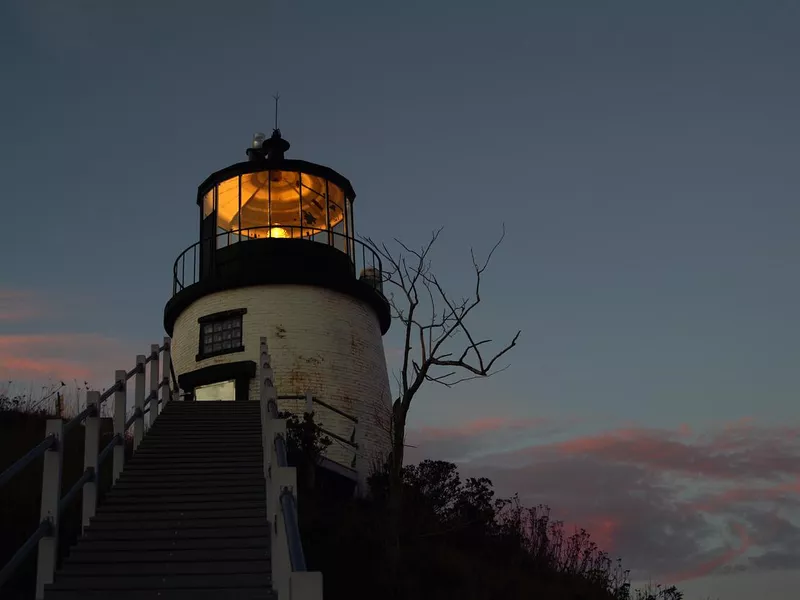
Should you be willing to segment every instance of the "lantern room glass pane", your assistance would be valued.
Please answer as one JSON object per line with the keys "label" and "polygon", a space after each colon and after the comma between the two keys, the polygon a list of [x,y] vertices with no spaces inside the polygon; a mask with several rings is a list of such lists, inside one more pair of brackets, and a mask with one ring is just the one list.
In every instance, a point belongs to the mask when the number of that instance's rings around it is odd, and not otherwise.
{"label": "lantern room glass pane", "polygon": [[217,206],[217,227],[227,231],[239,229],[239,178],[235,177],[230,179],[223,181],[218,185]]}
{"label": "lantern room glass pane", "polygon": [[334,229],[338,225],[344,221],[344,206],[345,198],[343,190],[334,184],[330,182],[328,184],[328,196],[329,218],[330,219],[329,228]]}
{"label": "lantern room glass pane", "polygon": [[346,239],[336,239],[345,235],[352,237],[346,222],[351,219],[350,200],[346,198],[343,189],[319,176],[292,171],[272,170],[245,174],[222,181],[205,196],[203,206],[204,216],[216,210],[216,230],[218,234],[217,247],[222,247],[247,238],[310,238],[324,243],[328,242],[328,231],[334,230],[341,235],[331,237],[332,245],[347,253],[351,246]]}
{"label": "lantern room glass pane", "polygon": [[206,193],[203,197],[202,214],[203,218],[208,217],[214,210],[214,196],[215,186],[212,186]]}

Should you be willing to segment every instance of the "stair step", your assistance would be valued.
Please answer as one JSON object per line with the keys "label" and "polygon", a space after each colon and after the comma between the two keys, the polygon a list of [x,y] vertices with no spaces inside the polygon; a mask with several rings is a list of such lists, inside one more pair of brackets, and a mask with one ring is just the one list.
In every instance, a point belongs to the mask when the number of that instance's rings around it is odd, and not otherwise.
{"label": "stair step", "polygon": [[260,426],[261,420],[260,410],[259,412],[236,414],[238,415],[224,414],[196,414],[174,415],[163,415],[164,419],[156,421],[153,427],[176,426],[180,426],[190,423],[213,424],[227,424],[235,426]]}
{"label": "stair step", "polygon": [[121,532],[131,530],[146,532],[160,530],[171,530],[176,535],[185,530],[241,528],[269,526],[265,515],[258,517],[219,517],[201,518],[195,515],[169,519],[141,518],[137,520],[120,519],[104,520],[92,520],[91,532]]}
{"label": "stair step", "polygon": [[198,550],[212,550],[222,556],[227,550],[240,549],[255,549],[266,550],[270,548],[270,540],[268,536],[247,538],[243,537],[180,539],[171,539],[167,540],[159,539],[126,540],[91,539],[84,537],[80,538],[75,549],[78,551],[93,552],[134,552]]}
{"label": "stair step", "polygon": [[191,452],[203,450],[205,451],[238,450],[256,450],[261,449],[262,445],[260,438],[256,441],[251,441],[232,439],[204,439],[189,442],[172,438],[158,439],[146,437],[139,448],[166,451],[180,449]]}
{"label": "stair step", "polygon": [[260,443],[261,439],[261,432],[252,432],[240,435],[234,432],[228,433],[218,430],[205,433],[199,433],[195,432],[183,434],[179,432],[164,431],[158,434],[148,435],[144,438],[144,441],[155,442],[155,441],[162,442],[173,439],[188,443],[197,443],[210,441],[219,443],[228,442],[239,445],[244,445],[248,443]]}
{"label": "stair step", "polygon": [[[106,500],[106,505],[141,507],[145,513],[147,506],[160,505],[199,503],[219,503],[225,506],[232,501],[265,501],[266,495],[265,487],[258,491],[238,491],[233,489],[226,493],[217,493],[213,495],[205,493],[201,494],[184,494],[154,495],[140,496],[132,495],[112,496],[110,493]],[[148,503],[141,498],[150,498]]]}
{"label": "stair step", "polygon": [[[164,511],[173,512],[230,510],[242,510],[261,509],[265,508],[264,498],[253,500],[240,500],[238,497],[234,498],[228,497],[223,501],[208,501],[202,496],[185,496],[183,502],[170,503],[159,508]],[[141,502],[130,504],[120,502],[112,505],[104,504],[99,507],[97,516],[109,514],[126,514],[137,513],[136,518],[143,518],[138,513],[153,511],[153,504]]]}
{"label": "stair step", "polygon": [[169,550],[150,550],[146,552],[134,552],[127,550],[116,552],[105,551],[101,552],[90,550],[80,550],[80,546],[77,546],[70,551],[68,558],[64,560],[64,565],[79,564],[117,563],[138,563],[161,562],[172,563],[191,562],[228,561],[269,561],[270,547],[258,548],[233,548],[220,551],[213,549]]}
{"label": "stair step", "polygon": [[190,461],[176,462],[160,461],[129,463],[124,470],[129,474],[150,474],[158,476],[163,473],[173,473],[190,474],[201,471],[204,465],[207,472],[211,474],[223,472],[228,473],[261,473],[263,477],[264,467],[263,461],[239,460],[235,459],[227,462],[221,461],[210,462]]}
{"label": "stair step", "polygon": [[210,450],[205,448],[201,449],[188,450],[180,448],[169,449],[165,450],[151,449],[140,446],[130,461],[142,460],[154,458],[173,458],[177,459],[186,458],[192,458],[200,460],[217,458],[222,459],[240,457],[252,457],[259,460],[264,456],[261,447],[253,448],[243,448],[227,449],[223,448]]}
{"label": "stair step", "polygon": [[260,526],[235,527],[182,529],[124,530],[99,530],[88,527],[84,536],[88,540],[166,540],[183,539],[187,540],[196,539],[265,537],[269,535],[269,526],[266,521]]}
{"label": "stair step", "polygon": [[[147,519],[164,520],[188,518],[195,519],[256,518],[266,520],[266,505],[254,508],[240,508],[236,509],[222,508],[215,510],[172,510],[158,509],[154,511],[153,505],[147,505],[150,510]],[[143,518],[142,514],[123,511],[111,512],[99,512],[92,518],[91,523],[130,521],[141,522]]]}
{"label": "stair step", "polygon": [[92,564],[71,564],[66,568],[56,573],[56,582],[62,575],[95,577],[100,576],[139,576],[162,575],[170,576],[181,575],[241,575],[256,574],[261,575],[270,573],[270,561],[263,558],[259,560],[242,560],[234,561],[220,557],[221,559],[202,562],[150,562],[124,563],[103,563],[101,569]]}
{"label": "stair step", "polygon": [[102,576],[72,575],[67,572],[62,572],[50,589],[65,590],[127,590],[204,589],[256,588],[261,587],[268,588],[271,584],[271,577],[267,574],[205,575],[146,575],[124,576]]}
{"label": "stair step", "polygon": [[261,437],[261,427],[219,427],[213,425],[203,429],[194,426],[178,427],[163,427],[157,430],[154,428],[147,433],[153,437],[162,437],[199,438],[208,438],[209,436],[224,437],[237,436],[255,439]]}
{"label": "stair step", "polygon": [[263,463],[263,455],[259,452],[249,452],[245,454],[233,453],[227,456],[221,455],[217,455],[197,456],[189,454],[183,455],[157,454],[151,454],[147,455],[138,453],[126,464],[125,468],[129,468],[135,465],[138,466],[154,464],[186,464],[190,465],[198,463],[205,465],[228,464],[232,463],[251,462]]}
{"label": "stair step", "polygon": [[112,600],[277,600],[277,594],[272,590],[261,588],[222,588],[210,590],[192,589],[157,590],[114,590],[111,596],[108,591],[94,591],[54,589],[52,585],[47,585],[46,600]]}
{"label": "stair step", "polygon": [[201,431],[162,431],[148,435],[146,439],[152,442],[156,441],[177,440],[186,443],[191,443],[206,442],[210,440],[217,441],[235,441],[241,443],[257,444],[261,442],[261,431],[222,431],[216,429],[205,432]]}
{"label": "stair step", "polygon": [[[185,478],[141,479],[120,479],[108,493],[113,496],[117,496],[116,492],[123,492],[130,495],[148,495],[154,492],[170,495],[169,489],[186,490],[193,494],[208,492],[212,493],[216,492],[233,493],[230,488],[242,489],[247,488],[251,491],[265,488],[266,483],[263,477],[255,477],[211,478],[203,479],[199,478],[189,479]],[[141,494],[136,492],[142,490]]]}
{"label": "stair step", "polygon": [[[118,485],[120,490],[134,490],[139,487],[154,487],[158,488],[169,487],[231,487],[265,485],[263,473],[216,473],[205,478],[195,475],[188,475],[160,476],[158,472],[146,473],[138,476],[130,473],[124,478],[120,478]],[[220,492],[230,493],[222,488]],[[117,486],[112,487],[112,493]]]}
{"label": "stair step", "polygon": [[138,456],[150,456],[154,454],[160,456],[181,453],[185,455],[212,455],[220,457],[231,457],[246,454],[253,454],[262,452],[262,443],[248,443],[239,445],[226,443],[204,443],[200,442],[188,444],[184,443],[178,443],[173,440],[163,444],[155,443],[140,446],[133,455],[132,459]]}
{"label": "stair step", "polygon": [[165,417],[170,420],[186,418],[206,418],[215,417],[229,419],[259,418],[261,413],[260,408],[252,409],[245,409],[227,410],[216,408],[208,409],[172,410],[168,413],[162,412]]}
{"label": "stair step", "polygon": [[138,480],[148,478],[152,478],[179,477],[189,479],[196,476],[204,477],[211,479],[223,475],[248,475],[263,476],[263,464],[256,463],[255,465],[222,467],[204,469],[197,467],[162,469],[155,473],[148,469],[126,469],[120,477],[125,477]]}

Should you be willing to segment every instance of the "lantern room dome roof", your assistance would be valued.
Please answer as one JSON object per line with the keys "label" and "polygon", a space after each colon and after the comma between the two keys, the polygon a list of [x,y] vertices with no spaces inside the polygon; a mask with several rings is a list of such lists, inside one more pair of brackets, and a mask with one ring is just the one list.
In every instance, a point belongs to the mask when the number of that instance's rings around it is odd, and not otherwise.
{"label": "lantern room dome roof", "polygon": [[198,187],[197,204],[201,205],[203,197],[213,186],[237,176],[270,171],[294,172],[312,176],[331,182],[340,188],[351,202],[355,199],[356,194],[350,181],[338,172],[328,167],[303,160],[283,158],[283,152],[290,147],[288,143],[280,137],[280,132],[276,130],[271,137],[263,143],[264,150],[278,146],[279,151],[275,152],[258,151],[261,149],[247,149],[250,160],[234,164],[211,174]]}

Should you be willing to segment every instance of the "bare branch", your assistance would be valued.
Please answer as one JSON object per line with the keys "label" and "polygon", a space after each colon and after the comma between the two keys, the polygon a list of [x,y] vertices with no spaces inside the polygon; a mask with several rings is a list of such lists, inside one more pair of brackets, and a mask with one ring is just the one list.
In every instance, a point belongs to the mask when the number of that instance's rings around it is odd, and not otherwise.
{"label": "bare branch", "polygon": [[[480,377],[489,377],[507,369],[509,365],[495,369],[498,360],[515,347],[522,332],[517,332],[509,343],[490,356],[487,350],[492,340],[474,336],[467,321],[469,316],[482,301],[482,277],[498,248],[505,238],[505,226],[482,263],[477,260],[474,250],[470,248],[470,257],[474,274],[474,291],[471,297],[450,296],[433,272],[429,258],[432,248],[442,229],[433,232],[429,241],[419,249],[413,249],[399,240],[395,240],[401,252],[393,254],[385,244],[378,245],[368,238],[363,238],[381,258],[385,266],[382,281],[398,293],[387,295],[393,317],[402,324],[404,337],[403,363],[396,380],[399,388],[397,396],[392,404],[389,425],[392,447],[390,486],[396,497],[400,488],[406,420],[412,400],[423,384],[429,382],[449,387]],[[412,339],[419,341],[419,352],[412,357],[413,346]],[[423,312],[429,316],[423,319]]]}

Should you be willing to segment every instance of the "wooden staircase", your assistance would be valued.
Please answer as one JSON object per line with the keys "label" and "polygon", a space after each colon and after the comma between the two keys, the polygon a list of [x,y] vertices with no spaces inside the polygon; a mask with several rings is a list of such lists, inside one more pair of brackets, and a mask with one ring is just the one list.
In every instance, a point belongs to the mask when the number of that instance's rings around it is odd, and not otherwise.
{"label": "wooden staircase", "polygon": [[55,576],[54,582],[46,586],[45,600],[107,599],[122,600],[205,600],[276,600],[272,587],[270,551],[270,526],[266,511],[266,487],[259,402],[173,402],[169,403],[158,417],[86,529]]}

